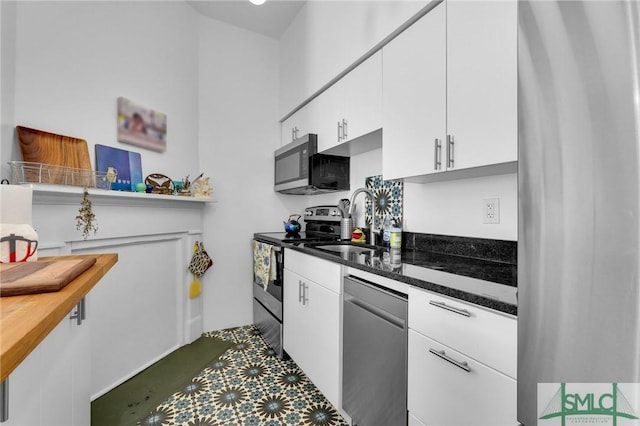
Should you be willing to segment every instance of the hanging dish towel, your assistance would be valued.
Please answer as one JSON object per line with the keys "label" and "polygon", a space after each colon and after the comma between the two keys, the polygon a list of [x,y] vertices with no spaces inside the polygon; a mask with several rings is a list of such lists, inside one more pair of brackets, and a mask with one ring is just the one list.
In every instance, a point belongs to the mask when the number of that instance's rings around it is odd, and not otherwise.
{"label": "hanging dish towel", "polygon": [[275,252],[272,245],[259,242],[254,240],[253,243],[254,265],[254,276],[255,282],[263,286],[265,290],[267,289],[269,282],[275,280],[277,275],[276,272],[276,263]]}
{"label": "hanging dish towel", "polygon": [[209,256],[206,251],[202,242],[196,241],[194,247],[194,253],[190,262],[188,266],[189,271],[198,277],[202,276],[213,264],[213,260]]}

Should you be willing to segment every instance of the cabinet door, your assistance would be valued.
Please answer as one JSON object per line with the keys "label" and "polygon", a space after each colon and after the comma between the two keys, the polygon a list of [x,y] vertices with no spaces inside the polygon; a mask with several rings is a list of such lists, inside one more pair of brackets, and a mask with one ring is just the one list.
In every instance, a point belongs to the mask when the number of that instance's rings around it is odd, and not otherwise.
{"label": "cabinet door", "polygon": [[[446,17],[445,10],[446,4],[442,3],[402,33],[383,48],[383,179],[393,179],[434,173],[445,169],[444,150],[436,156],[436,144],[440,143],[443,150],[446,132]],[[442,159],[442,167],[437,164],[437,158]]]}
{"label": "cabinet door", "polygon": [[[471,425],[478,426],[517,425],[516,415],[517,397],[516,381],[484,365],[465,355],[409,329],[408,365],[408,410],[426,425],[450,426]],[[431,351],[437,352],[449,359],[444,359]],[[461,363],[467,370],[453,363]]]}
{"label": "cabinet door", "polygon": [[304,106],[284,121],[281,123],[281,147],[308,133],[317,133],[317,130],[313,128],[312,120],[313,100],[312,102]]}
{"label": "cabinet door", "polygon": [[378,52],[357,67],[343,78],[344,82],[343,88],[344,116],[346,127],[343,134],[344,138],[342,142],[348,142],[382,127],[382,53]]}
{"label": "cabinet door", "polygon": [[73,336],[77,326],[75,320],[70,320],[68,314],[67,319],[62,320],[39,346],[42,351],[42,367],[40,381],[41,409],[41,424],[55,426],[66,426],[73,425],[72,405],[73,395],[73,350]]}
{"label": "cabinet door", "polygon": [[[5,426],[37,426],[41,424],[40,419],[41,408],[40,387],[43,354],[41,349],[42,343],[32,351],[9,376],[9,398],[8,402],[9,406],[8,420],[1,425]],[[49,338],[47,336],[43,343]]]}
{"label": "cabinet door", "polygon": [[447,0],[447,133],[453,137],[453,164],[450,168],[457,169],[517,161],[517,0],[497,1]]}
{"label": "cabinet door", "polygon": [[283,318],[284,338],[284,347],[286,351],[331,403],[338,407],[340,406],[340,296],[333,292],[285,268],[284,277]]}
{"label": "cabinet door", "polygon": [[303,289],[302,290],[303,277],[287,269],[284,269],[283,304],[283,346],[285,350],[301,367],[308,355],[308,347],[309,333],[308,329],[310,322],[308,308],[301,300]]}
{"label": "cabinet door", "polygon": [[85,426],[90,424],[90,348],[88,323],[84,322],[79,326],[75,320],[63,319],[12,373],[9,378],[9,420],[2,425],[31,426],[41,425],[52,426]]}
{"label": "cabinet door", "polygon": [[511,377],[516,378],[517,372],[517,318],[478,306],[415,288],[409,288],[409,326],[416,331],[460,351],[489,366],[506,374]]}

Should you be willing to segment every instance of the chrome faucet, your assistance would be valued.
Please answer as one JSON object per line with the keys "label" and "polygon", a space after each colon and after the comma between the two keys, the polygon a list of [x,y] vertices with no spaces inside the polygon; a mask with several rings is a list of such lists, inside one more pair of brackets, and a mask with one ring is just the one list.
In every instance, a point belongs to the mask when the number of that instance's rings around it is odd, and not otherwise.
{"label": "chrome faucet", "polygon": [[[372,209],[375,210],[375,204],[374,195],[372,191],[366,188],[357,188],[352,194],[350,200],[350,204],[348,212],[348,217],[352,217],[351,216],[355,207],[355,199],[359,193],[364,192],[370,197]],[[370,232],[370,244],[375,246],[375,239],[376,231],[374,227],[375,223],[373,216],[372,221]]]}

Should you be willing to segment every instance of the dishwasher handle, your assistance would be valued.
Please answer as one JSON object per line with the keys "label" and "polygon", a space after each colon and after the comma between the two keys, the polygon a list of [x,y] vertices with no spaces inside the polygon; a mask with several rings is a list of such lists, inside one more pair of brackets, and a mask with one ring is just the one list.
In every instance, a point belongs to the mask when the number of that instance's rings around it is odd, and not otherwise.
{"label": "dishwasher handle", "polygon": [[350,295],[346,294],[344,296],[344,302],[345,304],[349,303],[360,309],[365,311],[387,322],[393,326],[399,329],[404,331],[406,326],[406,322],[402,319],[387,312],[373,305],[367,303]]}

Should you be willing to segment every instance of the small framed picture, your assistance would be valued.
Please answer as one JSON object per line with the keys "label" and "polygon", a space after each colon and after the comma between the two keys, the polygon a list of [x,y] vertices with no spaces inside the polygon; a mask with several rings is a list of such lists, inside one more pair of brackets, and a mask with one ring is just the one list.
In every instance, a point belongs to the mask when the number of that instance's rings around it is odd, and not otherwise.
{"label": "small framed picture", "polygon": [[165,152],[167,144],[166,136],[167,130],[167,118],[165,114],[138,105],[125,98],[119,96],[118,101],[118,115],[117,119],[118,133],[118,141],[160,152]]}

